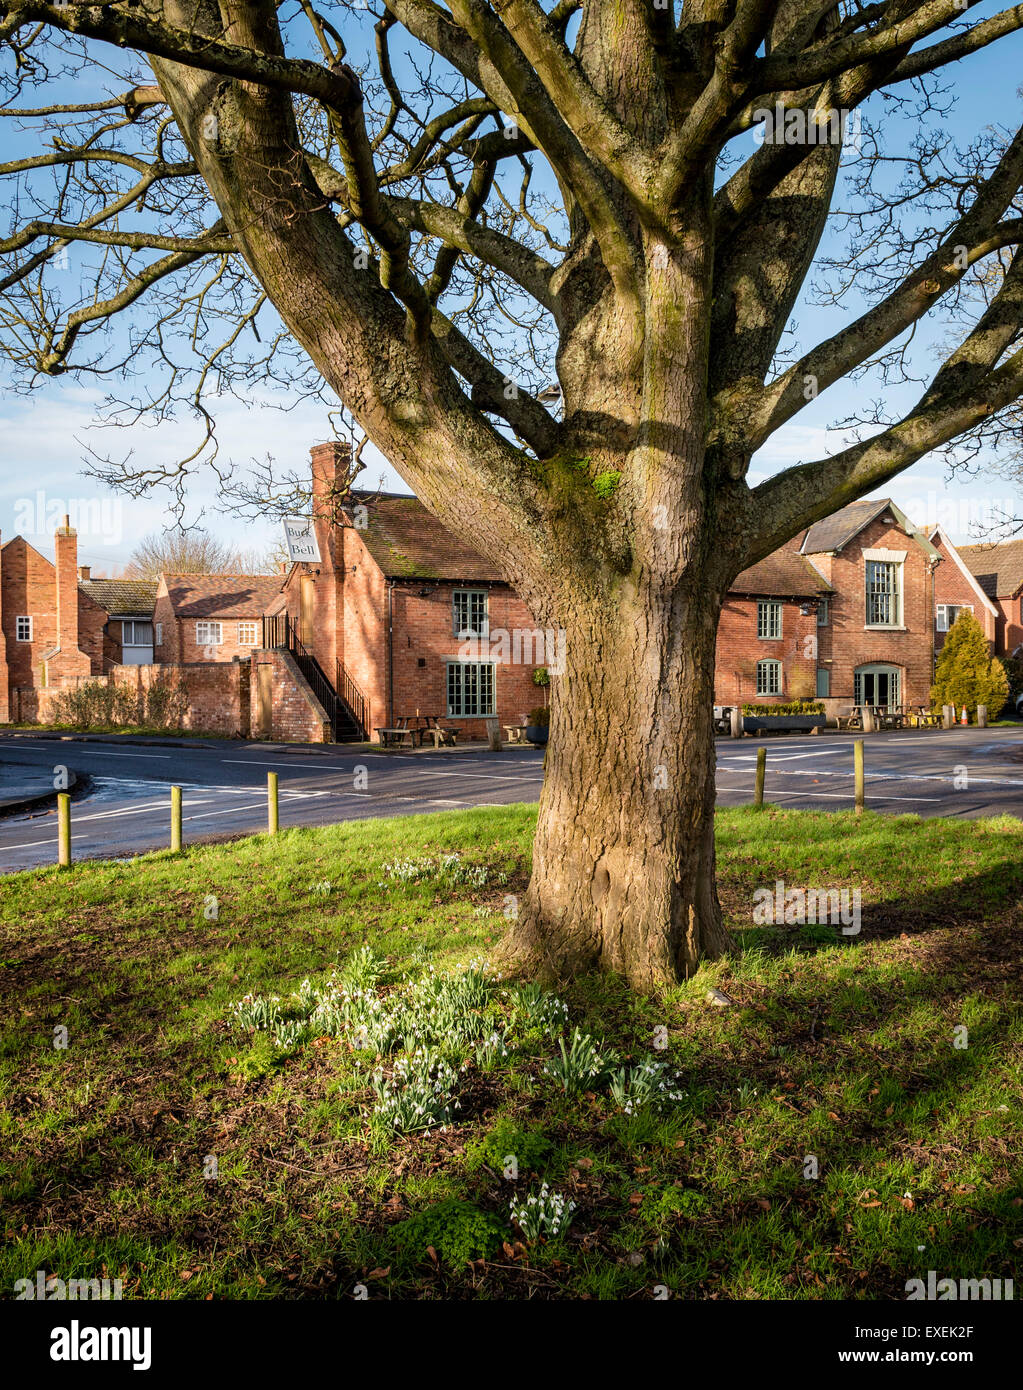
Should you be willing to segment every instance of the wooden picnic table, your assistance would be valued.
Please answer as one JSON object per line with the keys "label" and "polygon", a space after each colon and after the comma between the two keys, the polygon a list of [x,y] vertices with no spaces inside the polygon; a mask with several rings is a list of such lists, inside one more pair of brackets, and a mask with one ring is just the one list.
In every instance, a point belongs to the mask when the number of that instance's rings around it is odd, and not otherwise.
{"label": "wooden picnic table", "polygon": [[439,716],[432,714],[418,714],[398,717],[398,725],[409,734],[413,746],[423,746],[427,738],[432,738],[435,748],[445,745],[455,746],[459,730],[441,725]]}

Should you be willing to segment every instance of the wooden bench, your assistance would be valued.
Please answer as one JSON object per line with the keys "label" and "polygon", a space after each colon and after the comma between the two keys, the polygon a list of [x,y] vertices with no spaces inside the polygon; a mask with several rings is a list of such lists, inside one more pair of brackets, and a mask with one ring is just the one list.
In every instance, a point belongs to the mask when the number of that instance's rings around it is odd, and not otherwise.
{"label": "wooden bench", "polygon": [[431,738],[435,749],[445,746],[456,746],[458,733],[456,729],[432,726],[418,731],[421,747],[427,738]]}
{"label": "wooden bench", "polygon": [[382,746],[401,746],[406,738],[410,748],[414,746],[414,731],[407,728],[383,728],[377,727],[376,731],[380,739]]}
{"label": "wooden bench", "polygon": [[504,726],[507,741],[514,744],[520,743],[525,741],[525,731],[527,726],[522,725],[516,726]]}

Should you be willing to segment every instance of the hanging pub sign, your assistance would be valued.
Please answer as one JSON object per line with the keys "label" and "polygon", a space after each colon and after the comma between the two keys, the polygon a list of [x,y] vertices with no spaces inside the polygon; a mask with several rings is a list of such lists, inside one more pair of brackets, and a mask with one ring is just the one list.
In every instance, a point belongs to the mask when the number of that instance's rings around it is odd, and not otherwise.
{"label": "hanging pub sign", "polygon": [[284,519],[284,536],[290,562],[319,562],[321,557],[311,518],[289,517]]}

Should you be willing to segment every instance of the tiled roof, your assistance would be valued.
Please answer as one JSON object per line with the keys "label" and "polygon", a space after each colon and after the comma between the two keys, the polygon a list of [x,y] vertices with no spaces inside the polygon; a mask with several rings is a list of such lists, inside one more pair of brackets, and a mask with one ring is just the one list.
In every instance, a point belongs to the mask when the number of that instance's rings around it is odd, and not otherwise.
{"label": "tiled roof", "polygon": [[262,616],[280,591],[283,580],[281,575],[168,574],[164,576],[168,590],[168,595],[176,616],[183,618],[249,618]]}
{"label": "tiled roof", "polygon": [[830,587],[814,567],[801,555],[789,549],[781,549],[739,574],[730,587],[731,593],[783,597],[807,597],[831,592]]}
{"label": "tiled roof", "polygon": [[352,501],[366,505],[369,523],[359,534],[384,574],[389,577],[451,579],[493,582],[503,581],[504,575],[491,560],[486,559],[434,517],[416,497],[352,492]]}
{"label": "tiled roof", "polygon": [[1014,596],[1023,586],[1023,538],[995,544],[961,545],[956,547],[958,553],[985,593],[992,598]]}
{"label": "tiled roof", "polygon": [[803,554],[821,553],[840,550],[871,521],[891,506],[890,499],[860,499],[833,513],[812,525],[805,536],[801,549]]}
{"label": "tiled roof", "polygon": [[111,615],[139,616],[152,613],[158,586],[157,581],[97,578],[79,581],[79,589]]}

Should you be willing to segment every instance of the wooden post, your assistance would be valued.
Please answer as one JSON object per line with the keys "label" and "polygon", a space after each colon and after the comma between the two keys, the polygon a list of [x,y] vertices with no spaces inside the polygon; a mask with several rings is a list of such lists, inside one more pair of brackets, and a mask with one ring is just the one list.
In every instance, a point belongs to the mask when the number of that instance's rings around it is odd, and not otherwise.
{"label": "wooden post", "polygon": [[863,812],[865,802],[864,764],[864,744],[862,738],[854,741],[855,798],[855,808],[857,816]]}
{"label": "wooden post", "polygon": [[499,722],[496,717],[489,717],[485,720],[489,750],[491,751],[502,751]]}
{"label": "wooden post", "polygon": [[942,706],[943,722],[943,727],[947,730],[952,728],[954,724],[954,707],[946,704]]}
{"label": "wooden post", "polygon": [[980,703],[977,707],[977,723],[979,727],[986,728],[988,725],[988,707]]}
{"label": "wooden post", "polygon": [[71,836],[70,793],[59,793],[57,798],[58,814],[58,866],[64,868],[71,866]]}
{"label": "wooden post", "polygon": [[279,823],[278,788],[278,774],[270,771],[267,775],[268,791],[268,833],[274,835],[278,833]]}
{"label": "wooden post", "polygon": [[732,708],[730,716],[731,728],[731,737],[736,738],[742,738],[744,733],[743,724],[743,719],[741,706],[737,705]]}
{"label": "wooden post", "polygon": [[864,733],[871,733],[875,731],[875,718],[872,706],[863,706],[863,729]]}
{"label": "wooden post", "polygon": [[766,747],[762,746],[757,749],[757,758],[755,792],[755,805],[762,807],[764,799],[764,790],[766,770]]}
{"label": "wooden post", "polygon": [[182,787],[172,784],[171,791],[171,836],[170,847],[172,852],[180,853],[182,849]]}

